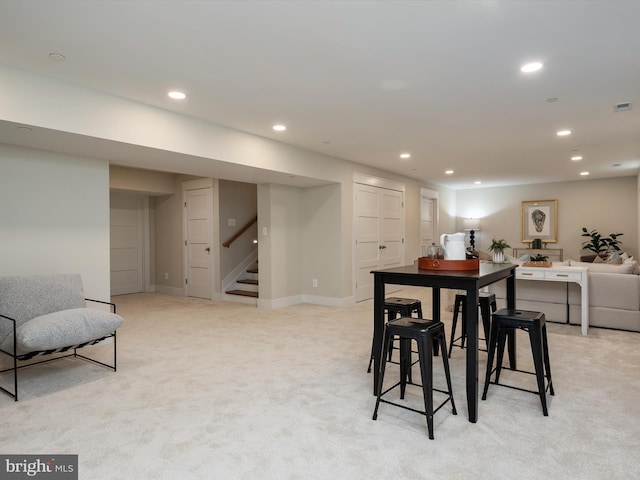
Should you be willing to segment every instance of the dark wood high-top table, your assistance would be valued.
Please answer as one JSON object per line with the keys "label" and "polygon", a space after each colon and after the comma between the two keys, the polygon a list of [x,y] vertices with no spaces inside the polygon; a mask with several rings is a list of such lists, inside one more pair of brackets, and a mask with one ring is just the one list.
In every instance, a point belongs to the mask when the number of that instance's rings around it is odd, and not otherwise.
{"label": "dark wood high-top table", "polygon": [[405,266],[370,272],[374,275],[374,363],[373,390],[375,395],[379,376],[384,326],[385,284],[432,287],[432,319],[439,320],[441,307],[440,292],[441,288],[466,291],[467,338],[466,361],[466,387],[469,421],[475,423],[478,417],[478,293],[480,288],[505,279],[507,283],[507,308],[515,308],[515,274],[516,264],[497,264],[481,262],[479,271],[448,271],[420,270],[417,265]]}

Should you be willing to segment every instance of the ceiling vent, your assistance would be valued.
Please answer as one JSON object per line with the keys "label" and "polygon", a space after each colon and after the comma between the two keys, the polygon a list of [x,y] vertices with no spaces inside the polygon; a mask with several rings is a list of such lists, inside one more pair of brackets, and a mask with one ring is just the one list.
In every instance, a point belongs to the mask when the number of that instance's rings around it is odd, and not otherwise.
{"label": "ceiling vent", "polygon": [[622,103],[616,104],[614,107],[614,112],[623,112],[631,110],[632,103],[628,102],[624,102]]}

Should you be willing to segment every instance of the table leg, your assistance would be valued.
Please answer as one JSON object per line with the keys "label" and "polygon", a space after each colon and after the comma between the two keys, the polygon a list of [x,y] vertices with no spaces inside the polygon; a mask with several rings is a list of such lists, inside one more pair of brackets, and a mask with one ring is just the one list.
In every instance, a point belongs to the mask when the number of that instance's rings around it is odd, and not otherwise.
{"label": "table leg", "polygon": [[[516,309],[516,286],[515,275],[512,275],[506,279],[507,283],[507,308],[512,309]],[[515,370],[517,368],[516,359],[516,339],[515,330],[508,334],[507,342],[508,340],[508,348],[509,362],[510,368]]]}
{"label": "table leg", "polygon": [[374,322],[373,355],[373,363],[374,367],[373,374],[373,392],[374,396],[377,395],[377,391],[379,378],[381,359],[384,330],[384,313],[385,291],[385,286],[382,278],[375,274],[374,279],[374,313],[373,318]]}
{"label": "table leg", "polygon": [[466,289],[466,302],[465,306],[467,318],[466,320],[467,332],[466,367],[466,389],[468,409],[469,421],[476,424],[478,417],[478,348],[479,340],[478,331],[478,288]]}
{"label": "table leg", "polygon": [[583,281],[579,284],[581,289],[581,335],[588,335],[589,321],[589,315],[588,280],[588,276],[586,272],[583,272]]}

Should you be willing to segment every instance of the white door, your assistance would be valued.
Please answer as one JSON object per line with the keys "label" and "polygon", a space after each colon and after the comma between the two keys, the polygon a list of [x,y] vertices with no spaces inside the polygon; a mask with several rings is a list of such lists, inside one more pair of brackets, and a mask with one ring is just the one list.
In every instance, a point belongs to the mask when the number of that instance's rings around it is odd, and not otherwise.
{"label": "white door", "polygon": [[213,229],[212,230],[213,216],[212,188],[199,188],[201,189],[188,190],[184,192],[185,200],[185,224],[186,292],[187,296],[212,299],[212,276],[211,253]]}
{"label": "white door", "polygon": [[355,299],[359,302],[373,297],[373,276],[370,272],[374,270],[393,267],[402,265],[404,256],[403,222],[404,212],[403,192],[354,183],[355,251]]}
{"label": "white door", "polygon": [[[423,196],[421,199],[421,213],[420,236],[420,247],[429,246],[433,243],[437,244],[440,240],[436,240],[435,224],[436,226],[435,217],[435,209],[437,204],[435,200],[431,198],[427,198]],[[422,251],[420,253],[422,256]]]}
{"label": "white door", "polygon": [[144,292],[143,261],[143,217],[144,199],[138,196],[115,194],[110,195],[110,282],[112,295],[118,295]]}

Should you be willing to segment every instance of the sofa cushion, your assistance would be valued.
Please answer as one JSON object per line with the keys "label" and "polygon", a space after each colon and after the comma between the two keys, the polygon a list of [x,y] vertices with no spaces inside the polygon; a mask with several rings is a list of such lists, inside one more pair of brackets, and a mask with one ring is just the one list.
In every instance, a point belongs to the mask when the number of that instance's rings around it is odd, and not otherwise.
{"label": "sofa cushion", "polygon": [[[539,302],[563,304],[566,305],[567,301],[567,286],[565,282],[559,282],[516,279],[516,302],[521,300]],[[506,298],[506,282],[496,282],[488,287],[489,291],[496,294],[496,298]]]}
{"label": "sofa cushion", "polygon": [[[13,276],[0,277],[0,314],[17,320],[16,327],[33,318],[50,313],[68,309],[85,307],[86,303],[84,298],[81,278],[79,274],[61,274],[55,275]],[[12,324],[8,321],[0,319],[0,342],[12,332]]]}
{"label": "sofa cushion", "polygon": [[[621,310],[640,311],[640,277],[636,275],[622,275],[610,273],[593,273],[589,275],[589,301],[590,307],[601,307]],[[581,305],[581,288],[576,284],[569,284],[569,296],[568,300],[570,305]]]}
{"label": "sofa cushion", "polygon": [[590,272],[607,273],[628,274],[632,274],[634,271],[634,265],[631,263],[624,263],[620,265],[615,265],[604,263],[597,264],[585,262],[573,261],[571,261],[571,266],[587,267]]}
{"label": "sofa cushion", "polygon": [[[19,355],[30,352],[49,350],[80,344],[106,336],[115,331],[121,324],[123,320],[119,315],[91,308],[78,308],[74,309],[64,310],[40,316],[23,323],[16,331],[17,346]],[[9,335],[1,345],[4,350],[12,352],[13,337]]]}

